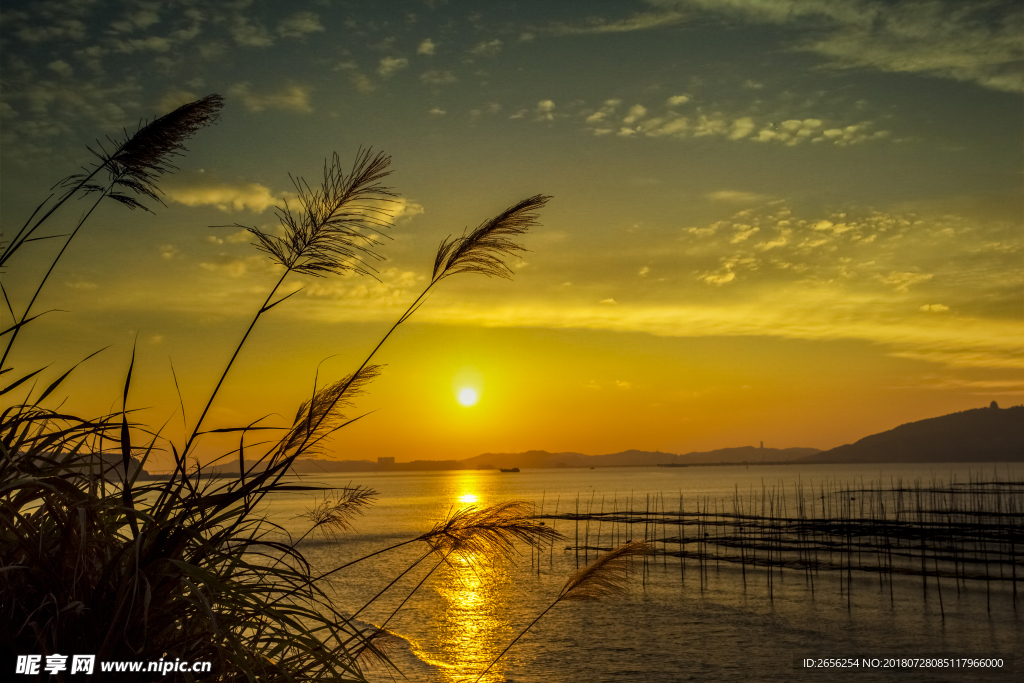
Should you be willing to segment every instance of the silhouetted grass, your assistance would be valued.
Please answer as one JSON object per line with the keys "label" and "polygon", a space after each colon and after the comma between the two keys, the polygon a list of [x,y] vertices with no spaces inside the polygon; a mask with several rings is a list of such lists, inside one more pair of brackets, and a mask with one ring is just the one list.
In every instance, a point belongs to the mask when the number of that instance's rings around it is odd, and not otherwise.
{"label": "silhouetted grass", "polygon": [[[276,294],[293,273],[321,277],[348,271],[372,275],[375,239],[389,225],[388,203],[395,194],[379,182],[388,174],[389,157],[361,150],[347,173],[335,153],[325,164],[323,183],[315,188],[294,178],[301,210],[278,209],[283,238],[251,227],[257,247],[285,269],[246,329],[185,441],[179,444],[163,439],[160,429],[133,421],[131,403],[134,356],[125,374],[121,411],[89,419],[46,407],[73,367],[38,393],[32,384],[44,369],[17,372],[9,360],[19,331],[38,320],[29,314],[40,290],[92,209],[77,223],[20,316],[4,293],[11,319],[0,374],[11,374],[0,395],[28,390],[23,399],[0,412],[0,643],[6,663],[18,654],[94,653],[98,661],[175,659],[213,662],[212,680],[363,680],[367,664],[390,666],[381,629],[356,622],[323,592],[320,581],[368,558],[417,542],[442,565],[454,555],[478,562],[515,556],[517,543],[540,548],[561,536],[532,517],[532,507],[520,501],[458,511],[420,536],[324,572],[316,572],[297,545],[308,533],[322,532],[338,543],[376,494],[367,488],[308,486],[288,475],[296,458],[323,452],[326,439],[353,420],[345,413],[379,371],[370,361],[395,328],[409,318],[442,279],[464,272],[511,277],[503,258],[524,248],[512,239],[528,232],[548,198],[538,195],[515,204],[468,234],[441,242],[430,282],[357,369],[345,378],[316,389],[297,409],[291,426],[277,430],[253,425],[204,429],[205,421],[250,333],[263,316],[289,297]],[[31,244],[49,218],[71,197],[94,193],[133,208],[144,208],[136,197],[159,201],[158,178],[173,169],[168,160],[184,150],[182,142],[216,119],[223,100],[213,94],[160,117],[107,150],[100,144],[95,166],[57,184],[65,192],[52,203],[47,199],[6,246],[0,266]],[[258,510],[268,496],[307,491],[314,502],[305,517],[310,527],[296,540]],[[200,438],[211,433],[239,435],[238,447],[221,458],[237,458],[239,477],[209,478],[194,460]],[[609,576],[619,557],[637,552],[629,545],[569,582],[555,603],[606,591],[619,585]],[[174,469],[164,480],[139,480],[141,468],[158,448],[172,453]],[[247,433],[272,434],[258,444],[245,444]]]}

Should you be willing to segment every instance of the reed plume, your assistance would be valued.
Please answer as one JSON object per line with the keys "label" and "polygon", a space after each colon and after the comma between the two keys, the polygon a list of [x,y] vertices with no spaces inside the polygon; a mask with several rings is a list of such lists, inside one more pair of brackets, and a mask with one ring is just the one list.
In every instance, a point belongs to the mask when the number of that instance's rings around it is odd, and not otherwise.
{"label": "reed plume", "polygon": [[482,508],[471,506],[454,512],[417,539],[428,543],[441,557],[459,556],[471,562],[480,557],[490,558],[496,556],[514,560],[515,542],[519,541],[537,547],[562,537],[560,533],[533,519],[533,504],[526,501],[509,501]]}
{"label": "reed plume", "polygon": [[322,442],[328,435],[346,424],[343,409],[351,407],[353,399],[364,392],[364,387],[379,375],[382,365],[369,365],[357,372],[316,391],[310,400],[303,402],[300,406],[288,434],[281,442],[278,453],[279,457],[306,456],[320,452]]}
{"label": "reed plume", "polygon": [[574,600],[594,600],[625,593],[627,589],[628,570],[634,557],[648,554],[648,547],[642,541],[632,541],[616,548],[600,557],[590,564],[575,571],[568,579],[555,602]]}
{"label": "reed plume", "polygon": [[[169,160],[187,151],[183,143],[200,129],[215,122],[223,105],[223,98],[215,93],[185,105],[140,127],[134,135],[128,136],[120,143],[108,139],[115,147],[109,154],[102,143],[97,143],[97,149],[87,148],[99,161],[90,172],[67,176],[58,186],[86,192],[100,192],[132,209],[139,208],[149,210],[132,197],[119,190],[126,190],[162,203],[158,195],[161,191],[156,183],[161,176],[178,169]],[[105,187],[91,181],[92,176],[101,169],[107,169],[111,182]]]}
{"label": "reed plume", "polygon": [[474,680],[479,681],[545,614],[561,602],[576,600],[594,600],[624,593],[627,589],[627,580],[632,558],[649,553],[649,547],[642,541],[631,541],[601,556],[590,564],[577,570],[570,576],[554,601],[529,624]]}
{"label": "reed plume", "polygon": [[[359,150],[349,174],[344,173],[337,153],[324,164],[323,182],[318,189],[312,189],[303,178],[292,179],[298,193],[301,211],[293,212],[287,203],[276,210],[285,237],[277,237],[254,227],[235,225],[244,228],[256,238],[255,247],[269,255],[272,261],[284,267],[284,271],[253,318],[225,368],[183,449],[185,453],[189,451],[209,410],[234,362],[260,317],[296,292],[274,299],[285,279],[292,273],[320,277],[348,272],[373,275],[374,270],[364,258],[381,259],[369,247],[390,223],[390,214],[384,207],[397,195],[379,182],[389,174],[390,157],[382,153],[372,154],[372,150]],[[305,430],[314,434],[333,413],[331,401],[321,403],[321,414],[312,416]],[[362,376],[367,366],[366,361],[334,390],[338,400],[346,394],[349,385]],[[297,443],[308,444],[309,438],[302,438]]]}
{"label": "reed plume", "polygon": [[[0,268],[4,264],[59,207],[78,192],[91,193],[98,192],[133,209],[138,208],[149,210],[131,196],[124,194],[123,189],[161,202],[157,182],[160,176],[177,169],[169,160],[187,151],[183,143],[205,126],[215,123],[224,102],[222,96],[212,94],[182,106],[169,113],[139,127],[132,136],[125,132],[124,140],[118,141],[108,138],[114,149],[108,152],[103,143],[98,141],[95,148],[86,147],[99,160],[79,174],[70,175],[58,182],[53,188],[62,188],[66,191],[49,209],[33,222],[48,200],[42,203],[14,238],[6,246],[0,257]],[[109,173],[109,182],[104,186],[93,180],[104,169]]]}
{"label": "reed plume", "polygon": [[[32,308],[57,264],[78,232],[105,196],[133,209],[148,209],[126,191],[161,202],[157,180],[164,174],[177,169],[169,160],[185,151],[184,142],[201,128],[215,122],[223,105],[223,97],[213,94],[185,105],[140,127],[136,133],[119,142],[107,139],[114,145],[113,151],[107,152],[102,143],[88,149],[99,161],[79,174],[71,175],[56,184],[66,191],[40,218],[35,218],[50,199],[43,202],[0,254],[0,269],[27,242],[46,238],[32,238],[33,233],[66,201],[80,192],[86,194],[98,192],[100,196],[79,220],[43,277],[17,323],[0,359],[0,369],[4,365],[23,327],[34,318],[29,317]],[[105,169],[110,177],[105,185],[95,182],[94,178]]]}
{"label": "reed plume", "polygon": [[545,206],[552,197],[538,194],[519,202],[483,223],[470,233],[457,238],[449,237],[442,241],[435,258],[431,280],[426,287],[375,346],[352,377],[356,377],[366,367],[397,327],[410,318],[423,303],[430,292],[441,280],[458,273],[477,273],[511,279],[512,271],[502,258],[526,250],[523,246],[513,241],[512,237],[522,235],[539,223],[536,211]]}
{"label": "reed plume", "polygon": [[349,532],[354,529],[352,522],[357,515],[363,514],[363,509],[373,503],[378,494],[374,489],[362,486],[339,488],[299,516],[310,521],[312,525],[310,531],[318,530],[332,540],[337,540],[339,534]]}
{"label": "reed plume", "polygon": [[256,246],[289,271],[317,277],[349,271],[371,275],[375,271],[364,259],[382,260],[371,247],[390,225],[391,214],[387,210],[387,205],[397,194],[379,182],[392,172],[387,169],[392,158],[382,153],[372,154],[372,150],[360,150],[349,173],[345,175],[337,152],[324,164],[323,181],[319,188],[313,190],[303,178],[291,178],[297,193],[300,210],[293,212],[287,202],[276,210],[284,233],[284,238],[268,234],[254,227],[245,228],[258,239]]}
{"label": "reed plume", "polygon": [[512,272],[501,256],[511,256],[526,249],[512,239],[523,234],[536,224],[538,216],[534,212],[544,207],[551,197],[542,195],[535,195],[517,203],[489,220],[482,223],[473,231],[456,238],[449,237],[442,241],[436,254],[432,277],[432,283],[458,273],[471,272],[511,279]]}

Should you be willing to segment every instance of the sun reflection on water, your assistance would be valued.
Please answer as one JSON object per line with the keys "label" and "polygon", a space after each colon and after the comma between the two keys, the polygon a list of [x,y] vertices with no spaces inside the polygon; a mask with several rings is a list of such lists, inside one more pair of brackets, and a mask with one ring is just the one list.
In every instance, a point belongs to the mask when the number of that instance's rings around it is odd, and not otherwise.
{"label": "sun reflection on water", "polygon": [[[430,647],[434,652],[431,659],[442,666],[443,680],[453,683],[473,681],[498,655],[513,636],[511,628],[503,617],[507,615],[510,586],[509,568],[480,556],[457,557],[453,555],[450,563],[441,570],[435,590],[444,602],[442,608],[435,613],[433,634],[436,640]],[[503,661],[499,661],[481,680],[488,682],[505,681]]]}

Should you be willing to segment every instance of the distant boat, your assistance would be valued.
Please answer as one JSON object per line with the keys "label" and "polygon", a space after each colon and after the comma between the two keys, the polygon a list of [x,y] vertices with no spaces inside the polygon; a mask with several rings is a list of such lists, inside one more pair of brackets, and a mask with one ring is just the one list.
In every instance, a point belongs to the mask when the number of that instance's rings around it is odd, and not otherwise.
{"label": "distant boat", "polygon": [[685,464],[671,463],[667,464],[657,464],[658,467],[687,467],[687,465]]}
{"label": "distant boat", "polygon": [[517,467],[508,469],[504,468],[501,468],[500,471],[504,473],[517,473],[521,470]]}

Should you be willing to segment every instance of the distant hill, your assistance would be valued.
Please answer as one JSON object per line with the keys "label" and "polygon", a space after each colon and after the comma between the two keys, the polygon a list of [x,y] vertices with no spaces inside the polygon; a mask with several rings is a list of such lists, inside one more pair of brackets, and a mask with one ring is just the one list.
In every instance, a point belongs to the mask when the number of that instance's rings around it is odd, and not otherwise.
{"label": "distant hill", "polygon": [[467,468],[474,469],[483,467],[504,468],[599,467],[650,466],[665,464],[695,464],[755,462],[787,462],[803,458],[819,451],[812,448],[793,448],[781,449],[746,447],[727,448],[704,452],[693,452],[681,455],[654,451],[629,450],[613,454],[589,455],[573,452],[552,453],[536,450],[519,453],[487,453],[459,462]]}
{"label": "distant hill", "polygon": [[[612,454],[590,455],[574,452],[550,453],[539,449],[520,453],[488,453],[463,460],[419,460],[410,462],[381,464],[367,460],[344,460],[300,459],[293,464],[292,471],[301,474],[315,474],[345,472],[373,472],[428,471],[470,469],[592,467],[636,467],[669,464],[723,464],[772,462],[792,462],[820,451],[812,448],[794,448],[780,449],[745,446],[702,452],[694,452],[681,455],[655,451],[630,450]],[[237,463],[208,468],[208,473],[226,476],[237,476]]]}
{"label": "distant hill", "polygon": [[865,437],[854,443],[845,445],[804,458],[804,462],[825,463],[862,463],[987,462],[1024,462],[1024,405],[1001,409],[993,403],[993,407],[969,410],[901,425],[891,430]]}

